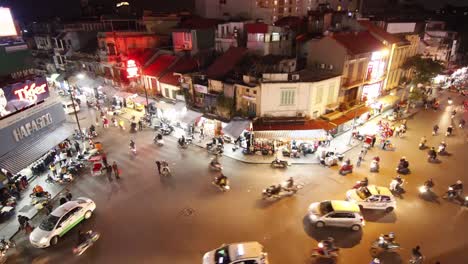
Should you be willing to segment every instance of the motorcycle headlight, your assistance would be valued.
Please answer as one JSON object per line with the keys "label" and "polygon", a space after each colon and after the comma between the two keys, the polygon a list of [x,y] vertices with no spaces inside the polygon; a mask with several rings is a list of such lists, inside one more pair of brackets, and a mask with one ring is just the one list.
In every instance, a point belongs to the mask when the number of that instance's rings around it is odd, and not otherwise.
{"label": "motorcycle headlight", "polygon": [[468,196],[466,196],[465,199],[465,201],[468,201]]}
{"label": "motorcycle headlight", "polygon": [[426,192],[426,190],[425,186],[421,186],[420,188],[419,186],[419,192],[422,193]]}
{"label": "motorcycle headlight", "polygon": [[318,242],[318,247],[321,248],[323,248],[324,247],[322,242],[320,242],[319,244]]}

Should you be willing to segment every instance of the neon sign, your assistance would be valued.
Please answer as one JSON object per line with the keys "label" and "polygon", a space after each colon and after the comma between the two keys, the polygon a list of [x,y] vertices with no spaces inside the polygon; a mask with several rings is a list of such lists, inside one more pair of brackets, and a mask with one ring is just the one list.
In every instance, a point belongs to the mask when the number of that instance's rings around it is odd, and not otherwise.
{"label": "neon sign", "polygon": [[38,98],[38,95],[46,93],[46,87],[47,85],[45,83],[40,85],[36,86],[36,83],[33,83],[29,85],[25,85],[23,88],[15,90],[14,93],[18,98],[18,99],[22,101],[25,100],[30,102],[31,104],[36,102]]}
{"label": "neon sign", "polygon": [[127,63],[127,78],[132,78],[137,77],[139,76],[138,72],[138,68],[136,64],[135,60],[128,60]]}

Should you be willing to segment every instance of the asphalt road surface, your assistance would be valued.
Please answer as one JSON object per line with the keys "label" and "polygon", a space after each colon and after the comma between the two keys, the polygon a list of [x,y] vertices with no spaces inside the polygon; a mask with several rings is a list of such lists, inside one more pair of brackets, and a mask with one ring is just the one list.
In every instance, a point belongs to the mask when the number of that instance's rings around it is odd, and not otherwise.
{"label": "asphalt road surface", "polygon": [[[166,144],[162,148],[152,144],[153,132],[148,130],[135,134],[109,127],[99,138],[107,152],[109,162],[116,160],[122,171],[122,179],[110,181],[105,175],[97,176],[84,175],[73,183],[71,190],[74,197],[83,196],[92,198],[98,206],[92,218],[63,237],[57,246],[45,249],[34,249],[22,233],[17,237],[18,247],[7,263],[165,263],[188,264],[201,263],[203,253],[213,249],[224,243],[247,241],[258,241],[264,245],[272,264],[293,263],[314,263],[309,257],[318,240],[333,236],[341,250],[338,263],[352,264],[357,263],[368,264],[371,260],[369,252],[370,244],[381,234],[393,231],[402,248],[398,253],[381,256],[384,264],[408,263],[412,247],[420,245],[427,263],[468,264],[468,209],[444,200],[428,201],[418,197],[417,188],[427,179],[431,177],[435,180],[435,192],[441,196],[449,185],[460,179],[468,183],[467,131],[455,128],[455,135],[446,139],[451,156],[441,157],[441,164],[431,164],[426,161],[427,153],[418,149],[419,140],[424,134],[428,139],[428,145],[437,146],[444,136],[431,137],[432,126],[437,122],[444,132],[450,120],[449,113],[455,106],[446,106],[444,99],[440,111],[423,111],[408,121],[408,131],[405,137],[392,139],[397,151],[383,151],[376,148],[369,151],[362,165],[351,174],[344,176],[338,175],[337,168],[325,168],[318,165],[294,165],[286,169],[274,169],[267,165],[246,164],[225,157],[221,159],[225,174],[230,178],[231,191],[222,193],[210,183],[216,172],[209,171],[208,164],[211,156],[203,149],[193,146],[184,150],[177,147],[175,138],[165,137]],[[412,174],[405,176],[407,193],[397,201],[397,209],[391,213],[365,212],[366,225],[361,232],[337,229],[316,230],[306,219],[307,209],[310,203],[327,199],[343,199],[346,191],[358,180],[367,175],[371,184],[387,186],[395,175],[395,168],[400,156],[406,156],[410,163]],[[275,202],[261,201],[261,191],[267,186],[281,182],[291,176],[306,186],[295,195]],[[91,228],[101,233],[101,239],[81,257],[72,256],[71,251],[77,240],[77,232],[79,228],[86,230]],[[161,179],[156,172],[155,159],[168,161],[174,175],[168,179]],[[377,155],[381,157],[381,172],[376,174],[369,173],[369,164],[372,157]],[[134,157],[130,154],[128,144],[131,137],[136,140],[138,154]],[[355,162],[359,147],[345,154]]]}

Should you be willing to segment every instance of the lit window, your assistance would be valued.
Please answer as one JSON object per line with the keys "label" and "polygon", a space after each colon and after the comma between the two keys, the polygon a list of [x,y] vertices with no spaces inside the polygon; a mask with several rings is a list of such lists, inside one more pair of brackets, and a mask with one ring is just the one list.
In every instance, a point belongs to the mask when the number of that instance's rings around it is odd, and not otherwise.
{"label": "lit window", "polygon": [[274,1],[274,5],[277,5],[278,3],[278,1],[276,0]]}
{"label": "lit window", "polygon": [[273,32],[272,35],[272,41],[280,41],[280,34],[276,32]]}

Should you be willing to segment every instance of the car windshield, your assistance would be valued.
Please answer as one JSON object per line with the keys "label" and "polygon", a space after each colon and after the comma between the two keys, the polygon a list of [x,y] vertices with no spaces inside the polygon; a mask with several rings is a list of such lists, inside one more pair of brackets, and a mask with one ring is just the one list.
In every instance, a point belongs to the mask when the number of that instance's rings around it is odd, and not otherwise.
{"label": "car windshield", "polygon": [[320,208],[319,208],[321,216],[322,215],[328,214],[328,213],[333,211],[333,207],[332,206],[331,201],[325,201],[321,203],[320,204]]}
{"label": "car windshield", "polygon": [[358,189],[357,188],[356,192],[359,197],[364,200],[365,199],[366,199],[372,195],[368,189],[364,187],[362,187]]}
{"label": "car windshield", "polygon": [[229,256],[228,246],[226,246],[216,250],[214,255],[215,261],[216,264],[227,264],[231,263]]}
{"label": "car windshield", "polygon": [[40,227],[40,229],[47,231],[52,231],[59,220],[60,218],[56,216],[52,215],[49,215],[46,219],[42,221],[39,227]]}

